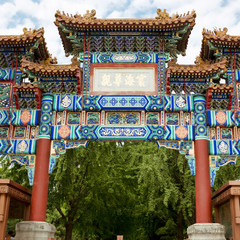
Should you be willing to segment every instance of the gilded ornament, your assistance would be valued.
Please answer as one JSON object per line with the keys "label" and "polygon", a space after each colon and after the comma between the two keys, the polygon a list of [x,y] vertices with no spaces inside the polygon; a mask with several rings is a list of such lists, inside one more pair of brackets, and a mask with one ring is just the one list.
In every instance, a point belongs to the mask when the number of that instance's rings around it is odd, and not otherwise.
{"label": "gilded ornament", "polygon": [[158,16],[154,18],[161,20],[166,20],[170,18],[169,13],[166,12],[166,9],[165,9],[162,11],[161,9],[157,9],[157,11],[156,11]]}
{"label": "gilded ornament", "polygon": [[91,21],[89,20],[94,20],[96,19],[95,14],[96,16],[96,10],[92,9],[91,12],[88,10],[86,12],[83,16],[79,14],[74,15],[75,18],[80,20]]}
{"label": "gilded ornament", "polygon": [[216,27],[214,30],[214,34],[219,37],[223,37],[227,35],[228,30],[225,26],[222,31],[221,28],[217,29]]}

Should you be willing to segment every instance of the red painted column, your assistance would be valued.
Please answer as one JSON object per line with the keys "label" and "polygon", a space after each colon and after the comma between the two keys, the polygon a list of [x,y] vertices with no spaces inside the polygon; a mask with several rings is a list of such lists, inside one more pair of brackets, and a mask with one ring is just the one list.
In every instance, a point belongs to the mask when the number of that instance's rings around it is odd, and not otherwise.
{"label": "red painted column", "polygon": [[38,135],[36,154],[36,158],[34,178],[32,195],[30,217],[30,221],[45,221],[46,217],[47,202],[48,194],[49,172],[49,163],[51,143],[51,133],[53,104],[53,97],[50,95],[45,95],[42,97],[41,108],[41,116]]}
{"label": "red painted column", "polygon": [[45,221],[46,217],[47,201],[48,196],[49,170],[50,145],[51,144],[50,139],[46,139],[42,138],[43,139],[38,139],[37,144],[36,161],[34,177],[33,188],[32,193],[31,206],[30,221]]}
{"label": "red painted column", "polygon": [[209,158],[209,153],[208,140],[206,139],[196,139],[195,142],[195,168],[196,173],[195,178],[195,182],[196,204],[196,223],[212,223],[212,216],[211,195],[210,175]]}

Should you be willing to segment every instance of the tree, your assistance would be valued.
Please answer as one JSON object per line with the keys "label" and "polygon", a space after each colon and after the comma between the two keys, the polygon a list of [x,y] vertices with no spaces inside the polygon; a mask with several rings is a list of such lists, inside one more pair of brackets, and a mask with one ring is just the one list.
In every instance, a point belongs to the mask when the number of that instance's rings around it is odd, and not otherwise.
{"label": "tree", "polygon": [[[30,189],[31,189],[28,178],[28,173],[26,168],[25,167],[25,166],[14,163],[10,163],[10,162],[7,156],[2,155],[1,157],[0,155],[0,178],[3,179],[10,179]],[[20,223],[21,219],[8,219],[7,230],[7,232],[11,232],[15,233],[15,226],[19,221]]]}
{"label": "tree", "polygon": [[[105,240],[116,239],[116,235],[121,234],[127,239],[134,240],[152,240],[159,239],[166,240],[175,239],[182,240],[186,235],[186,228],[195,222],[195,199],[194,176],[191,176],[187,161],[178,151],[160,148],[154,143],[145,142],[141,143],[127,142],[122,143],[108,142],[92,142],[85,148],[67,150],[67,152],[59,158],[53,173],[50,177],[47,221],[53,223],[57,228],[56,238],[65,236],[65,239],[92,240]],[[5,178],[10,178],[28,187],[27,170],[22,166],[16,164],[12,165],[6,158],[1,158],[0,177]],[[230,165],[220,168],[217,174],[213,191],[229,180],[240,178],[240,161],[235,165]]]}
{"label": "tree", "polygon": [[9,178],[14,181],[28,188],[31,188],[28,178],[28,172],[25,166],[15,163],[10,163],[10,162],[7,156],[3,155],[1,156],[0,157],[0,167],[1,165],[0,172],[0,178],[3,179],[7,179]]}
{"label": "tree", "polygon": [[[85,148],[67,150],[66,154],[59,158],[55,170],[50,178],[48,209],[49,216],[48,220],[55,223],[64,225],[65,229],[65,239],[68,240],[72,239],[72,233],[80,234],[83,239],[90,239],[90,236],[95,237],[103,237],[103,239],[112,239],[116,229],[114,224],[117,220],[116,216],[121,215],[127,218],[125,213],[130,209],[122,209],[124,204],[119,204],[119,201],[131,202],[128,197],[126,187],[121,180],[124,169],[124,165],[118,165],[114,160],[120,158],[118,155],[120,144],[112,143],[96,143],[91,143]],[[106,224],[111,227],[105,228]],[[54,215],[50,214],[54,212]]]}
{"label": "tree", "polygon": [[232,163],[225,166],[219,167],[221,168],[217,171],[215,180],[214,185],[212,189],[212,192],[216,191],[219,188],[228,181],[233,180],[239,180],[240,178],[240,165],[239,156],[236,164],[234,164]]}
{"label": "tree", "polygon": [[158,149],[156,143],[128,143],[128,155],[132,162],[133,167],[138,165],[138,188],[141,204],[138,211],[139,217],[142,216],[142,226],[139,230],[140,235],[139,239],[160,239],[174,239],[183,239],[183,235],[186,235],[185,229],[195,221],[195,209],[194,186],[194,176],[191,176],[187,161],[184,156],[180,155],[178,151],[166,149]]}
{"label": "tree", "polygon": [[118,234],[123,234],[128,239],[163,239],[183,239],[186,227],[194,222],[195,218],[194,207],[194,178],[190,173],[186,159],[176,151],[165,149],[159,150],[155,143],[102,143],[96,142],[89,144],[87,148],[69,150],[59,159],[55,170],[50,180],[49,203],[49,220],[60,226],[60,234],[65,227],[65,240],[72,239],[72,232],[80,239],[112,239]]}

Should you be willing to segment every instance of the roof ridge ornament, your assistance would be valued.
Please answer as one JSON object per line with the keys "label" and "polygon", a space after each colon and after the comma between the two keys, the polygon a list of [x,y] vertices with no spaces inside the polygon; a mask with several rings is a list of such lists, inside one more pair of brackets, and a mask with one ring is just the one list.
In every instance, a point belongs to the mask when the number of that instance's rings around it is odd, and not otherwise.
{"label": "roof ridge ornament", "polygon": [[83,16],[83,19],[88,20],[92,20],[96,19],[95,14],[96,16],[96,10],[92,9],[91,12],[88,10],[86,12]]}
{"label": "roof ridge ornament", "polygon": [[169,14],[169,12],[168,14],[165,8],[163,11],[161,9],[157,9],[156,12],[158,16],[156,17],[155,18],[155,19],[162,20],[166,20],[171,18]]}
{"label": "roof ridge ornament", "polygon": [[194,63],[197,65],[209,64],[209,62],[203,60],[200,56],[196,56]]}
{"label": "roof ridge ornament", "polygon": [[31,35],[36,33],[36,31],[34,28],[33,31],[30,27],[29,29],[25,27],[24,26],[23,31],[24,35]]}
{"label": "roof ridge ornament", "polygon": [[91,12],[88,10],[86,10],[86,12],[83,16],[80,14],[76,14],[73,16],[77,19],[79,19],[87,21],[95,20],[96,19],[95,14],[96,16],[96,10],[92,9]]}
{"label": "roof ridge ornament", "polygon": [[196,13],[195,10],[189,11],[187,13],[181,14],[177,14],[179,13],[172,14],[172,16],[169,15],[169,12],[168,14],[165,8],[163,11],[161,9],[157,9],[156,11],[158,16],[156,17],[155,18],[155,19],[160,20],[167,20],[171,19],[175,20],[179,18],[183,18],[196,17]]}
{"label": "roof ridge ornament", "polygon": [[48,58],[45,60],[44,61],[45,66],[46,65],[50,65],[52,60],[50,57]]}
{"label": "roof ridge ornament", "polygon": [[168,63],[169,66],[176,66],[177,64],[177,58],[176,57],[172,57],[170,61]]}
{"label": "roof ridge ornament", "polygon": [[228,32],[228,28],[224,27],[223,29],[215,27],[213,31],[205,29],[204,27],[202,32],[203,36],[205,34],[209,34],[214,35],[218,37],[230,36],[226,33]]}
{"label": "roof ridge ornament", "polygon": [[25,27],[23,29],[23,34],[29,36],[33,35],[42,34],[43,36],[44,32],[44,28],[43,27],[38,29],[33,29],[29,28],[29,29]]}
{"label": "roof ridge ornament", "polygon": [[79,62],[77,57],[75,55],[71,60],[71,65],[76,66],[80,66],[80,62]]}
{"label": "roof ridge ornament", "polygon": [[222,31],[221,28],[217,29],[218,28],[214,28],[214,34],[219,37],[226,36],[228,31],[228,28],[224,27]]}

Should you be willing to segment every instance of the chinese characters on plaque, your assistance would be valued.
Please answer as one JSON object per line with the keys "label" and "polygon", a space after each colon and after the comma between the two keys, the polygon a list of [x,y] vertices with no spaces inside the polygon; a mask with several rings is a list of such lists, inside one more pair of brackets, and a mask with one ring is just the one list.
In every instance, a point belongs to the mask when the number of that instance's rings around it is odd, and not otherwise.
{"label": "chinese characters on plaque", "polygon": [[93,92],[139,92],[150,92],[155,93],[155,69],[153,68],[94,68],[93,88]]}

